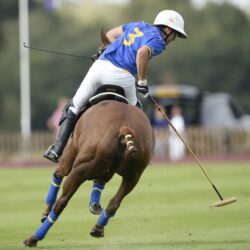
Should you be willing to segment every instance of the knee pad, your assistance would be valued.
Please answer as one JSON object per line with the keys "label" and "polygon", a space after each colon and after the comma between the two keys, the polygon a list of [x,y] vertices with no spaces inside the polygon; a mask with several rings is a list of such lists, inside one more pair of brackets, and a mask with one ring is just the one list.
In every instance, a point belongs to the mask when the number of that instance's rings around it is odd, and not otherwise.
{"label": "knee pad", "polygon": [[74,109],[74,106],[72,100],[70,100],[64,107],[62,113],[59,123],[60,126],[64,120],[67,119],[76,119],[74,118],[78,115],[74,113],[71,108],[73,107]]}

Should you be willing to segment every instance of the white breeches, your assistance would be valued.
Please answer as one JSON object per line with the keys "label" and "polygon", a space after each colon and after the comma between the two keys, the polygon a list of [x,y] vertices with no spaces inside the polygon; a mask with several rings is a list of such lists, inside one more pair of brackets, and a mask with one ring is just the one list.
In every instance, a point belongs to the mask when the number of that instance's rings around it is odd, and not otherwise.
{"label": "white breeches", "polygon": [[113,65],[110,61],[106,60],[96,60],[90,68],[87,74],[80,85],[76,93],[73,98],[73,103],[74,107],[69,108],[76,114],[78,114],[82,108],[86,105],[89,99],[93,96],[99,86],[107,84],[121,86],[124,89],[126,97],[131,105],[136,105],[137,101],[136,91],[135,84],[135,77],[130,73],[126,70],[117,67]]}

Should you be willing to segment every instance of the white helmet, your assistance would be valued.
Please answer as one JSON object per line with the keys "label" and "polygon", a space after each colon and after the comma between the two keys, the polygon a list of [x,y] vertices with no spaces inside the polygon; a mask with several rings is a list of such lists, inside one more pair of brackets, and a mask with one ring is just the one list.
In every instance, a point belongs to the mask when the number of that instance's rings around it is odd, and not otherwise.
{"label": "white helmet", "polygon": [[186,38],[188,37],[184,30],[184,21],[182,17],[178,12],[171,10],[165,10],[160,12],[159,12],[154,21],[154,25],[164,25],[178,32],[178,36],[182,38]]}

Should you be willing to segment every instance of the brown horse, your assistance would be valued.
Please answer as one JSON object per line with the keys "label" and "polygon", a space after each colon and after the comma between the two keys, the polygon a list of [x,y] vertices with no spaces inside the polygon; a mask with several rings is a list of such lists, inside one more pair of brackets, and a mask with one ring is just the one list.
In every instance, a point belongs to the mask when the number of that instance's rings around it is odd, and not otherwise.
{"label": "brown horse", "polygon": [[30,237],[24,241],[25,245],[31,247],[36,246],[38,241],[43,239],[50,228],[56,220],[80,185],[87,180],[92,180],[96,179],[103,183],[107,183],[113,176],[116,173],[122,176],[122,181],[116,194],[110,201],[106,209],[103,210],[96,224],[92,229],[90,234],[94,237],[104,237],[104,227],[108,222],[109,218],[114,216],[124,197],[131,192],[138,182],[140,177],[147,166],[152,156],[154,147],[154,138],[153,131],[148,119],[142,110],[135,106],[112,100],[105,100],[91,107],[81,116],[67,145],[59,165],[54,174],[59,185],[64,176],[67,176],[63,188],[62,195],[50,206],[45,210],[46,219],[38,230]]}

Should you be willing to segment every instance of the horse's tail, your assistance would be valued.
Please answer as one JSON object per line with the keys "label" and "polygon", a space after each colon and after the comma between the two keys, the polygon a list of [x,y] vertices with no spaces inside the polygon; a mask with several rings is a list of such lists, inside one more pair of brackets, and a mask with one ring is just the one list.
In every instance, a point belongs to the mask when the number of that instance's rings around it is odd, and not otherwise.
{"label": "horse's tail", "polygon": [[130,154],[132,158],[136,159],[137,158],[138,150],[136,146],[135,145],[134,132],[131,128],[127,127],[122,127],[121,129],[120,127],[120,132],[119,137],[121,140],[121,144],[125,146],[127,146],[126,147],[128,154]]}

